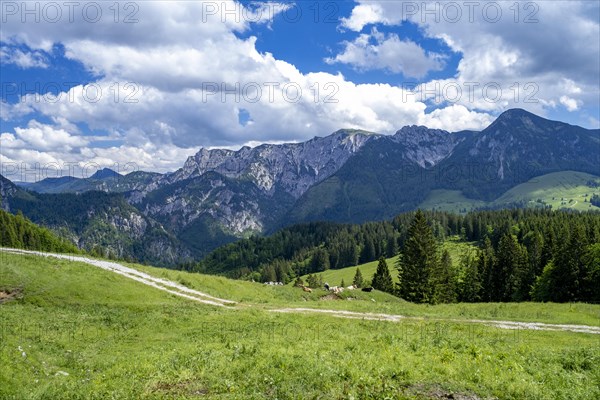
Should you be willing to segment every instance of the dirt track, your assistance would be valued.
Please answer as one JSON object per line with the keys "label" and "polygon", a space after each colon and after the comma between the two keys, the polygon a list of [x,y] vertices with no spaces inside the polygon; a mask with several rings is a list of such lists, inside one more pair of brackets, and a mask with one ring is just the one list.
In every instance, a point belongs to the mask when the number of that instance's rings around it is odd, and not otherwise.
{"label": "dirt track", "polygon": [[0,248],[0,251],[16,254],[24,254],[51,257],[89,264],[118,274],[142,283],[181,297],[207,304],[218,306],[224,306],[236,304],[235,302],[215,297],[202,292],[190,289],[176,282],[158,278],[126,266],[113,262],[92,259],[83,256],[67,255],[25,250],[5,248]]}
{"label": "dirt track", "polygon": [[[24,254],[51,257],[84,263],[110,271],[144,284],[180,297],[206,304],[222,307],[227,306],[235,306],[237,302],[212,296],[202,292],[188,288],[176,282],[158,278],[137,270],[122,265],[118,263],[92,259],[87,257],[7,248],[0,248],[0,251],[16,254]],[[600,334],[600,326],[553,324],[534,322],[524,322],[489,320],[471,319],[427,319],[434,321],[438,321],[483,324],[503,329],[537,330],[552,331],[566,331],[591,334]],[[416,317],[408,317],[400,315],[376,313],[369,313],[338,310],[303,308],[281,308],[279,309],[270,309],[269,312],[288,313],[314,313],[328,315],[343,318],[397,322],[408,319],[423,319]]]}

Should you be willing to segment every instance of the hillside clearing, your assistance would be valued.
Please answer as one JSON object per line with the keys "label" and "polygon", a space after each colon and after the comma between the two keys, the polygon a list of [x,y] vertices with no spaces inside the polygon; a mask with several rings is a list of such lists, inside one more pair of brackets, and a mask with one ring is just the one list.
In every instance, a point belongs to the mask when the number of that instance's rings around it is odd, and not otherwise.
{"label": "hillside clearing", "polygon": [[[351,285],[357,269],[359,268],[366,282],[370,282],[377,268],[378,260],[354,266],[338,269],[330,269],[316,274],[322,276],[324,282],[328,282],[331,286],[340,285],[343,280],[346,285]],[[468,251],[476,248],[474,243],[461,241],[458,236],[453,236],[444,241],[440,249],[449,251],[453,264],[456,268],[460,262],[460,258]],[[399,282],[398,272],[396,267],[398,256],[385,259],[394,282]],[[301,277],[305,282],[309,274]],[[292,281],[289,285],[293,285]]]}
{"label": "hillside clearing", "polygon": [[484,207],[492,207],[496,208],[518,203],[523,203],[529,207],[551,206],[553,210],[570,209],[581,211],[600,210],[600,208],[588,203],[592,195],[600,193],[600,188],[587,185],[591,182],[600,183],[600,177],[582,172],[570,171],[562,171],[535,177],[524,183],[517,185],[503,194],[493,202],[488,202],[467,198],[461,191],[441,189],[432,190],[424,201],[418,207],[429,210],[435,210],[462,213]]}
{"label": "hillside clearing", "polygon": [[234,302],[218,298],[186,287],[178,283],[158,278],[131,268],[126,267],[118,263],[93,259],[87,257],[77,256],[16,249],[0,248],[0,251],[16,254],[25,254],[46,257],[51,257],[88,264],[115,273],[144,284],[169,293],[192,300],[211,305],[218,306],[232,305]]}
{"label": "hillside clearing", "polygon": [[[227,300],[204,293],[170,280],[155,277],[149,274],[122,265],[118,263],[92,259],[84,257],[15,249],[0,248],[0,251],[15,254],[22,254],[46,257],[52,257],[69,261],[83,263],[109,271],[143,284],[169,293],[176,296],[206,304],[219,307],[228,306],[233,306],[237,303],[232,300]],[[594,334],[600,334],[600,327],[570,324],[549,324],[533,322],[486,320],[434,318],[435,321],[475,323],[476,324],[485,324],[504,329],[520,329],[566,331]],[[393,314],[362,312],[342,310],[303,308],[269,308],[265,309],[272,312],[295,313],[321,313],[338,317],[371,320],[378,320],[396,322],[406,318],[421,319],[421,317],[410,317],[402,315]],[[253,307],[252,303],[247,305]]]}

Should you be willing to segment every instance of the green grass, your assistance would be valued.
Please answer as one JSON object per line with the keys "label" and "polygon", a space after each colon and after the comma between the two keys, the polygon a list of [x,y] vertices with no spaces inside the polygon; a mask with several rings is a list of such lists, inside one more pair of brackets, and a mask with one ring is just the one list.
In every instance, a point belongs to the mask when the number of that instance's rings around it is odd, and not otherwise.
{"label": "green grass", "polygon": [[586,185],[589,180],[593,181],[600,182],[600,178],[596,176],[580,172],[568,171],[563,172],[557,172],[534,178],[527,182],[517,186],[508,191],[494,202],[497,204],[502,204],[523,201],[530,202],[533,206],[539,200],[555,209],[567,208],[582,211],[593,210],[600,210],[599,208],[590,204],[589,200],[594,193],[600,193],[600,188],[592,188]]}
{"label": "green grass", "polygon": [[463,195],[461,191],[455,190],[437,189],[439,190],[432,190],[424,201],[420,204],[418,208],[429,210],[436,210],[457,213],[464,213],[464,210],[469,211],[480,207],[484,207],[487,203],[483,201],[468,198]]}
{"label": "green grass", "polygon": [[92,266],[62,260],[0,253],[0,290],[20,288],[21,298],[0,304],[0,399],[157,399],[202,398],[219,399],[432,398],[436,395],[467,394],[504,399],[597,399],[599,395],[600,366],[599,337],[595,335],[548,331],[513,331],[460,322],[409,319],[399,323],[345,319],[321,315],[279,314],[263,310],[268,305],[364,305],[377,312],[382,305],[417,314],[514,317],[536,316],[549,322],[598,320],[600,307],[581,304],[513,304],[416,306],[386,296],[374,303],[370,299],[326,302],[304,298],[301,291],[288,287],[276,287],[141,266],[137,267],[155,275],[168,277],[217,295],[261,303],[264,307],[217,308],[188,301]]}
{"label": "green grass", "polygon": [[[362,274],[365,280],[370,282],[377,269],[378,261],[373,261],[356,266],[333,270],[328,270],[318,273],[323,277],[323,281],[328,283],[332,286],[340,286],[342,278],[347,286],[351,285],[357,269],[360,268]],[[452,237],[443,242],[441,249],[449,251],[454,265],[458,265],[463,254],[470,249],[474,249],[474,244],[460,241],[458,237]],[[394,282],[399,282],[398,273],[396,268],[397,256],[388,258],[387,257],[386,261]],[[307,274],[301,277],[306,282]],[[289,284],[294,285],[293,282]]]}
{"label": "green grass", "polygon": [[347,300],[323,301],[322,297],[328,294],[324,289],[316,289],[310,294],[290,285],[280,286],[271,286],[252,282],[231,280],[223,277],[211,276],[133,264],[125,264],[153,275],[179,282],[193,289],[200,290],[212,295],[240,302],[242,307],[250,304],[259,308],[288,307],[301,307],[321,309],[331,309],[366,312],[388,313],[434,320],[444,318],[525,321],[564,324],[600,325],[600,306],[582,303],[557,304],[553,303],[490,303],[476,304],[465,303],[444,305],[413,304],[386,293],[378,291],[367,293],[357,290],[343,292],[342,298]]}
{"label": "green grass", "polygon": [[[356,266],[333,270],[327,270],[319,273],[317,273],[323,277],[323,281],[328,283],[331,286],[340,286],[342,279],[343,279],[346,286],[352,285],[353,279],[357,269],[360,268],[363,278],[369,283],[377,269],[378,261],[373,261]],[[396,265],[397,257],[387,258],[386,261],[393,279],[397,282],[398,280],[398,274],[395,265]],[[305,282],[308,275],[306,275],[301,277]]]}
{"label": "green grass", "polygon": [[525,201],[532,207],[544,205],[551,205],[553,209],[566,208],[581,211],[600,210],[599,208],[590,204],[589,200],[593,194],[600,194],[600,188],[591,188],[586,184],[590,181],[600,182],[600,177],[581,172],[569,171],[548,174],[534,178],[509,190],[493,202],[488,203],[481,201],[467,198],[460,191],[446,190],[433,190],[419,206],[423,209],[432,209],[460,213],[485,206],[500,206]]}
{"label": "green grass", "polygon": [[476,242],[469,242],[461,241],[457,235],[449,237],[442,243],[441,248],[442,251],[447,250],[451,256],[453,265],[456,267],[459,265],[462,257],[469,252],[476,250]]}

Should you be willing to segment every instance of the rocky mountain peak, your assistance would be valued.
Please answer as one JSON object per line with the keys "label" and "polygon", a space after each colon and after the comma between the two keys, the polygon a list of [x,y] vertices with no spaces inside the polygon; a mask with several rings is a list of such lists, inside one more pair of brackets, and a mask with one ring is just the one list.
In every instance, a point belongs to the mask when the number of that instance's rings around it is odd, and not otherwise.
{"label": "rocky mountain peak", "polygon": [[392,138],[395,142],[403,145],[406,150],[405,157],[424,168],[428,168],[434,166],[442,160],[448,157],[452,152],[455,147],[461,140],[458,136],[444,130],[436,129],[430,129],[424,126],[411,125],[401,128]]}
{"label": "rocky mountain peak", "polygon": [[305,142],[278,144],[265,144],[252,148],[246,146],[236,151],[225,149],[202,149],[195,155],[188,158],[183,168],[173,174],[168,179],[173,182],[200,176],[209,171],[215,172],[230,178],[248,177],[263,191],[272,193],[279,188],[296,198],[300,196],[314,184],[332,175],[346,162],[348,158],[368,142],[382,136],[370,132],[344,129],[325,137],[316,137]]}
{"label": "rocky mountain peak", "polygon": [[533,134],[540,133],[547,133],[569,125],[561,122],[548,120],[522,109],[517,108],[508,110],[499,115],[497,119],[481,133],[487,134],[498,135],[514,134],[526,132]]}

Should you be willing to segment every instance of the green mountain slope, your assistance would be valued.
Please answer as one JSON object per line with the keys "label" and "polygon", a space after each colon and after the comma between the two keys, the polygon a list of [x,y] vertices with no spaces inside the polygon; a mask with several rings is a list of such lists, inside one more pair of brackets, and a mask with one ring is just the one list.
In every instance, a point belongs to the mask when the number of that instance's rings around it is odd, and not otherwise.
{"label": "green mountain slope", "polygon": [[521,202],[550,205],[554,209],[559,209],[564,208],[582,211],[593,210],[600,210],[600,208],[592,205],[589,201],[593,194],[600,194],[600,177],[581,172],[569,171],[557,172],[534,178],[509,190],[495,201],[494,205],[501,206],[499,205]]}
{"label": "green mountain slope", "polygon": [[157,222],[145,216],[134,207],[127,203],[122,195],[102,192],[87,192],[80,194],[69,193],[53,194],[42,194],[18,190],[17,194],[9,199],[11,213],[20,211],[35,223],[49,228],[61,236],[76,244],[80,248],[107,256],[112,256],[156,263],[160,265],[172,265],[189,257],[189,252],[179,244],[178,240]]}
{"label": "green mountain slope", "polygon": [[105,169],[97,172],[89,178],[78,178],[70,176],[55,178],[47,178],[34,183],[17,182],[18,186],[24,189],[41,193],[57,194],[58,193],[82,193],[88,191],[101,191],[122,193],[147,187],[153,180],[161,176],[161,174],[149,172],[139,171],[132,172],[126,175],[121,175],[109,169]]}
{"label": "green mountain slope", "polygon": [[461,191],[457,190],[436,189],[431,191],[426,198],[418,207],[427,210],[436,210],[457,213],[467,212],[472,210],[485,207],[488,203],[484,201],[471,199],[464,196]]}
{"label": "green mountain slope", "polygon": [[78,248],[66,240],[58,237],[47,229],[34,224],[21,214],[13,215],[5,211],[0,209],[0,246],[5,247],[34,250],[64,253],[79,253]]}
{"label": "green mountain slope", "polygon": [[436,200],[428,198],[433,190],[455,191],[441,194],[455,198],[451,201],[461,203],[465,200],[455,196],[460,193],[468,199],[487,202],[493,201],[512,188],[533,178],[555,172],[574,171],[600,175],[600,130],[590,130],[556,121],[550,121],[519,109],[504,112],[494,123],[480,132],[440,133],[420,127],[406,127],[393,136],[369,142],[334,175],[314,186],[299,199],[286,217],[286,222],[321,220],[356,222],[389,218],[401,212],[414,209],[424,202],[430,204]]}
{"label": "green mountain slope", "polygon": [[510,189],[494,201],[488,202],[467,198],[459,191],[445,190],[441,189],[431,191],[426,199],[420,204],[418,208],[454,212],[466,212],[474,209],[490,207],[495,208],[520,206],[521,207],[544,207],[549,206],[553,209],[568,209],[580,211],[600,210],[600,208],[590,203],[590,198],[595,194],[600,193],[600,177],[582,172],[570,171],[562,171],[535,177]]}
{"label": "green mountain slope", "polygon": [[[329,270],[319,273],[323,280],[331,286],[339,286],[343,280],[346,286],[352,285],[353,279],[358,268],[360,269],[363,276],[368,285],[377,268],[378,261],[373,261],[356,266],[343,268],[338,270]],[[398,274],[395,268],[397,257],[392,257],[386,259],[390,273],[395,282],[398,282]],[[308,275],[305,275],[301,277],[305,283]]]}

